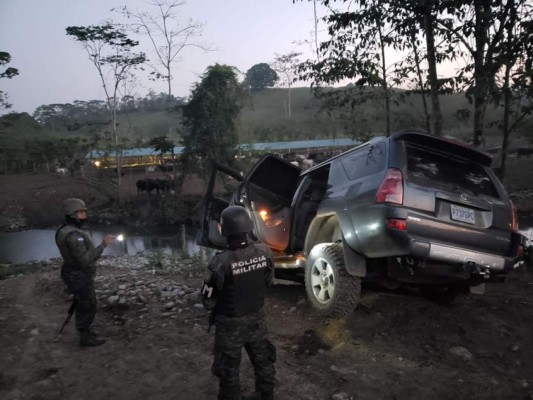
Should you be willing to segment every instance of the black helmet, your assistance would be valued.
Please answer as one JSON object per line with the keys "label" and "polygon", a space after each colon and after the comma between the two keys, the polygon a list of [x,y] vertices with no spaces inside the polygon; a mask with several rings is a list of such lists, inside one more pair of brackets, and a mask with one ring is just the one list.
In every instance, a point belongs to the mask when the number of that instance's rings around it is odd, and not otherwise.
{"label": "black helmet", "polygon": [[244,208],[240,206],[229,206],[221,212],[221,217],[220,222],[222,235],[227,237],[232,235],[245,234],[252,230],[252,223],[248,214]]}
{"label": "black helmet", "polygon": [[78,211],[86,211],[87,209],[86,205],[85,205],[84,201],[78,198],[69,198],[64,201],[63,206],[63,211],[64,215],[69,216],[71,216]]}

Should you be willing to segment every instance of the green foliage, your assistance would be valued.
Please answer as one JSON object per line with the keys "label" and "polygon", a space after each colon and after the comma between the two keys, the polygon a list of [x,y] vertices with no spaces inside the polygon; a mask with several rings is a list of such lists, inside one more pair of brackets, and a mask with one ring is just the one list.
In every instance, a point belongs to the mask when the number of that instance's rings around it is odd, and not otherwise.
{"label": "green foliage", "polygon": [[[0,78],[6,78],[10,79],[20,74],[17,68],[9,67],[4,70],[4,72],[0,71]],[[0,109],[8,109],[12,106],[8,101],[8,96],[5,92],[0,90]],[[3,66],[7,64],[11,61],[11,55],[6,52],[0,51],[0,66]]]}
{"label": "green foliage", "polygon": [[169,226],[174,226],[190,219],[191,211],[181,197],[169,195],[160,198],[156,212],[157,221],[162,225]]}
{"label": "green foliage", "polygon": [[165,257],[163,251],[162,251],[158,249],[149,252],[146,254],[147,262],[146,267],[155,270],[163,270],[164,268],[164,263]]}
{"label": "green foliage", "polygon": [[249,69],[246,74],[245,83],[249,89],[253,92],[257,92],[263,90],[268,87],[272,87],[277,82],[279,78],[276,72],[271,68],[269,64],[265,63],[256,64]]}
{"label": "green foliage", "polygon": [[231,66],[216,64],[207,68],[200,82],[194,85],[190,101],[183,109],[184,123],[186,130],[183,136],[183,142],[186,154],[198,156],[210,163],[215,160],[231,164],[234,156],[234,150],[238,142],[237,119],[240,113],[244,94],[242,86],[239,84],[235,68]]}
{"label": "green foliage", "polygon": [[149,142],[149,145],[156,151],[157,151],[161,154],[174,154],[174,151],[175,143],[166,136],[155,136],[157,137],[153,137]]}

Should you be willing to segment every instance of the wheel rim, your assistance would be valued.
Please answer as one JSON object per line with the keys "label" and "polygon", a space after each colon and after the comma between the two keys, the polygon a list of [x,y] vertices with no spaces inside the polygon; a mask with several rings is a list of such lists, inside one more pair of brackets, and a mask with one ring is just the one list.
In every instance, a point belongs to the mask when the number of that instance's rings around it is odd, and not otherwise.
{"label": "wheel rim", "polygon": [[311,267],[311,274],[310,278],[312,291],[316,300],[322,304],[327,304],[332,300],[335,290],[335,278],[333,269],[329,263],[323,258],[317,258]]}

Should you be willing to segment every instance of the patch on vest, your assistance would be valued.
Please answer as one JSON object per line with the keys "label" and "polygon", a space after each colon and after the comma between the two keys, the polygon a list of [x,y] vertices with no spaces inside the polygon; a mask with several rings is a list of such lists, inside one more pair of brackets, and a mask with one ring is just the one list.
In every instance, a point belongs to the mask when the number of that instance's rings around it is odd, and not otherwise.
{"label": "patch on vest", "polygon": [[201,293],[204,298],[209,298],[216,297],[216,287],[208,285],[210,284],[205,282],[204,283],[202,287],[201,292]]}
{"label": "patch on vest", "polygon": [[263,255],[264,256],[255,257],[242,261],[233,262],[231,265],[233,275],[237,275],[253,271],[267,267],[267,258]]}

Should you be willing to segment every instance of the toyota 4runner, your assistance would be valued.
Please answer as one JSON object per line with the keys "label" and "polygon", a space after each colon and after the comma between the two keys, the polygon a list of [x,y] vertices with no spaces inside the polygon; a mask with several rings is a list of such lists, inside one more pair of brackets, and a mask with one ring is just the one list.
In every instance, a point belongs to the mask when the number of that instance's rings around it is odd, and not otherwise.
{"label": "toyota 4runner", "polygon": [[435,136],[413,132],[400,132],[387,137],[376,138],[319,164],[305,171],[274,155],[264,155],[244,177],[236,171],[218,164],[214,170],[204,198],[203,220],[198,244],[221,249],[226,244],[217,227],[221,211],[230,204],[239,204],[247,209],[254,225],[253,236],[269,245],[275,256],[276,277],[304,280],[309,301],[320,316],[344,316],[352,312],[359,300],[362,280],[378,282],[390,288],[405,284],[427,290],[451,290],[461,287],[482,293],[486,282],[501,281],[513,268],[521,242],[515,210],[502,184],[490,168],[491,158],[486,154],[461,144]]}

